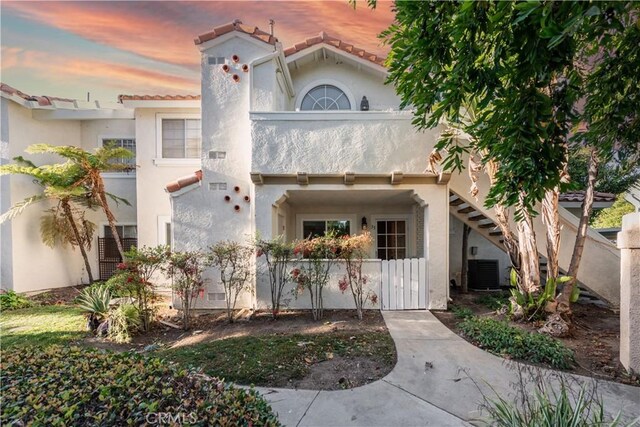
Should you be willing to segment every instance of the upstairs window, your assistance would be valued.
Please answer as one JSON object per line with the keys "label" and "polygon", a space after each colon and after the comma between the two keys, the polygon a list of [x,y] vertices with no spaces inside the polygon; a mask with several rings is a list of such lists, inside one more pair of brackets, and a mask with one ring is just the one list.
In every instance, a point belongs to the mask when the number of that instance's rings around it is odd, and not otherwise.
{"label": "upstairs window", "polygon": [[309,91],[304,97],[299,110],[306,111],[346,110],[351,110],[351,104],[346,94],[340,89],[335,86],[326,84],[317,86]]}
{"label": "upstairs window", "polygon": [[200,158],[201,146],[201,119],[173,118],[163,118],[161,127],[162,139],[162,158],[178,159],[183,158]]}
{"label": "upstairs window", "polygon": [[136,144],[135,139],[131,138],[103,138],[102,143],[104,147],[109,146],[128,149],[133,155],[133,157],[116,159],[111,160],[114,163],[123,164],[131,168],[131,170],[135,170],[136,162],[135,156],[136,154]]}

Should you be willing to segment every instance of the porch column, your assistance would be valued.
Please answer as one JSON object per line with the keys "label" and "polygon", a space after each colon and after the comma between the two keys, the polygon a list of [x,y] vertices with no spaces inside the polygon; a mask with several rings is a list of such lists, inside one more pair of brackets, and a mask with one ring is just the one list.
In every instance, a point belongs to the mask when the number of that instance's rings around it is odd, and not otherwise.
{"label": "porch column", "polygon": [[640,213],[631,213],[623,216],[622,229],[618,234],[618,247],[620,251],[621,270],[620,277],[620,361],[629,372],[640,372]]}

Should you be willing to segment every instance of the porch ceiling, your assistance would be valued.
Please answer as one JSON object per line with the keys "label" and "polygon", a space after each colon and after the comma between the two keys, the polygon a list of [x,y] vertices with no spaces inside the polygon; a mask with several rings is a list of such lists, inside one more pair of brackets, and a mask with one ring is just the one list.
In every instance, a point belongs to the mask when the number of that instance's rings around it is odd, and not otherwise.
{"label": "porch ceiling", "polygon": [[335,191],[327,190],[292,190],[287,193],[288,197],[287,202],[292,205],[328,205],[332,204],[347,205],[371,204],[401,206],[410,206],[415,204],[411,190],[339,190]]}

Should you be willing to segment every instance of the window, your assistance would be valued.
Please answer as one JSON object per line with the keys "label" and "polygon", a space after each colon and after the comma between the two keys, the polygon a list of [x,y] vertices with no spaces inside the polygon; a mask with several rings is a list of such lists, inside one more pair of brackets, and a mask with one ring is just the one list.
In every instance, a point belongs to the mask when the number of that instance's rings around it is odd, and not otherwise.
{"label": "window", "polygon": [[316,237],[324,236],[326,233],[333,232],[337,237],[350,234],[350,220],[304,220],[302,223],[303,238]]}
{"label": "window", "polygon": [[[116,225],[115,227],[121,239],[130,238],[137,238],[137,225]],[[104,225],[104,238],[112,238],[114,237],[112,233],[111,227],[108,225]]]}
{"label": "window", "polygon": [[299,110],[308,111],[339,110],[350,110],[351,106],[350,102],[346,94],[340,89],[335,86],[324,84],[316,87],[310,90],[304,97]]}
{"label": "window", "polygon": [[102,145],[106,146],[110,145],[116,147],[125,148],[133,153],[133,157],[116,159],[113,160],[113,163],[122,164],[130,166],[132,170],[135,170],[136,160],[136,143],[135,139],[131,138],[102,138]]}
{"label": "window", "polygon": [[406,220],[377,220],[377,250],[378,258],[383,260],[398,259],[402,259],[406,257],[406,250],[407,246],[406,239],[407,235],[406,230]]}
{"label": "window", "polygon": [[163,118],[161,121],[161,146],[162,158],[200,158],[201,144],[201,119],[177,118]]}

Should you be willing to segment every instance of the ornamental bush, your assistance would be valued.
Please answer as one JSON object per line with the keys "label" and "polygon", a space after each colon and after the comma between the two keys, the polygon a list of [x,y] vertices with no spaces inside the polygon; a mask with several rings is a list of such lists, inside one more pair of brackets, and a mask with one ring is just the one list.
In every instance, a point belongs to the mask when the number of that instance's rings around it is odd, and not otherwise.
{"label": "ornamental bush", "polygon": [[4,351],[0,367],[1,425],[21,425],[72,426],[178,424],[228,426],[276,426],[280,425],[269,405],[256,391],[240,389],[219,380],[169,365],[160,359],[146,357],[133,353],[112,353],[74,347],[51,346],[44,349],[32,347]]}
{"label": "ornamental bush", "polygon": [[574,361],[573,351],[557,340],[546,335],[528,332],[516,327],[511,326],[504,322],[493,319],[473,316],[466,319],[458,325],[465,336],[483,348],[491,352],[502,355],[508,355],[513,358],[535,363],[545,363],[557,369],[570,369]]}

